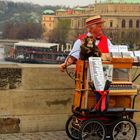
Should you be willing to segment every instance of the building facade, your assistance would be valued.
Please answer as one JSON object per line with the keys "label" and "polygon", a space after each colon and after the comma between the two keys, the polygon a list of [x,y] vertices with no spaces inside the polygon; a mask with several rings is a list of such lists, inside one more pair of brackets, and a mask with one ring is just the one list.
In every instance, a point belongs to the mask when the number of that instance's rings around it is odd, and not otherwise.
{"label": "building facade", "polygon": [[53,18],[52,26],[51,26],[44,30],[47,32],[51,32],[54,28],[55,27],[57,27],[57,22],[58,24],[59,20],[64,18],[66,19],[70,19],[71,22],[69,27],[71,32],[79,34],[85,30],[85,20],[89,17],[96,15],[101,15],[104,19],[106,22],[104,23],[104,27],[105,31],[110,38],[113,38],[114,41],[116,37],[117,39],[118,37],[118,35],[114,35],[120,33],[119,35],[121,39],[124,36],[126,32],[129,32],[130,36],[135,32],[135,35],[132,35],[139,37],[140,27],[140,1],[138,0],[106,0],[106,1],[98,3],[97,2],[92,6],[85,7],[81,8],[80,7],[72,9],[64,10],[65,9],[57,10],[53,15],[45,14],[42,17],[51,17],[49,21],[44,21],[43,18],[42,19],[43,27],[46,23],[47,27],[50,23],[51,22],[51,18]]}

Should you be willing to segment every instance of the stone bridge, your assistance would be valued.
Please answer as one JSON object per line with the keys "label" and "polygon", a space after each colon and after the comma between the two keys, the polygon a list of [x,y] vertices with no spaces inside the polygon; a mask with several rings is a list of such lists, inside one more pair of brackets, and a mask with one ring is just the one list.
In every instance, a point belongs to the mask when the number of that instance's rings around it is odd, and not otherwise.
{"label": "stone bridge", "polygon": [[[66,121],[68,117],[71,113],[71,106],[73,101],[74,85],[75,82],[65,73],[60,72],[59,65],[53,65],[19,64],[1,64],[0,67],[0,125],[1,128],[0,133],[15,132],[32,132],[37,131],[60,130],[64,130],[65,121]],[[136,108],[140,108],[140,95],[137,96],[136,103]],[[134,119],[134,120],[139,123],[140,113],[136,113]],[[140,72],[140,69],[136,70],[135,67],[132,72],[133,74]],[[140,85],[140,80],[137,80],[136,83]]]}

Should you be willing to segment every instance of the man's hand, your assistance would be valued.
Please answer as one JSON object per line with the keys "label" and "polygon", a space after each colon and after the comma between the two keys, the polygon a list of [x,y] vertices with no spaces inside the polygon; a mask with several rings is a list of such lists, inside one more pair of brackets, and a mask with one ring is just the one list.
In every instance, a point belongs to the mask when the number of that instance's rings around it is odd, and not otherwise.
{"label": "man's hand", "polygon": [[110,56],[109,53],[102,53],[101,57],[103,61],[106,61],[110,60]]}
{"label": "man's hand", "polygon": [[60,66],[60,71],[63,72],[65,71],[66,67],[66,63],[62,63]]}
{"label": "man's hand", "polygon": [[74,63],[74,61],[75,63],[77,59],[72,56],[68,56],[65,61],[65,62],[60,65],[60,71],[64,72],[66,68],[67,67]]}

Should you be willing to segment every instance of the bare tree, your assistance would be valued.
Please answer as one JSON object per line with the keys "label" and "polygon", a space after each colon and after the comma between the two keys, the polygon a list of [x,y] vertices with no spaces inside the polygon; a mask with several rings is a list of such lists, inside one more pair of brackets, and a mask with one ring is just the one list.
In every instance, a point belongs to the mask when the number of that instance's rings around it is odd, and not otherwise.
{"label": "bare tree", "polygon": [[127,30],[120,30],[122,31],[118,30],[105,30],[106,35],[111,39],[112,43],[117,44],[125,44],[129,45],[132,50],[135,46],[140,44],[140,39],[139,41],[140,35],[140,34],[138,30],[133,29],[129,30],[131,29]]}
{"label": "bare tree", "polygon": [[33,38],[37,39],[35,38],[40,38],[42,33],[42,29],[40,24],[38,23],[26,22],[28,23],[11,23],[9,22],[5,24],[3,32],[4,34],[4,36],[3,34],[4,38],[15,39],[28,39]]}

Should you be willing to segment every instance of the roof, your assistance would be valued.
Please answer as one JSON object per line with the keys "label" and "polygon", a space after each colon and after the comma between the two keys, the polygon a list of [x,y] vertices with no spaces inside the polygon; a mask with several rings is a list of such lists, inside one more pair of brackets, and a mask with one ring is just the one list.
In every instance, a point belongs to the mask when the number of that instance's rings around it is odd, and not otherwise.
{"label": "roof", "polygon": [[59,45],[60,44],[54,43],[47,43],[33,42],[17,42],[19,43],[14,43],[14,46],[19,46],[23,47],[21,46],[30,47],[39,47],[42,48],[40,47],[44,48],[48,48]]}
{"label": "roof", "polygon": [[43,14],[48,14],[51,15],[56,13],[52,10],[48,9],[46,10],[45,11],[44,9]]}
{"label": "roof", "polygon": [[105,2],[118,3],[140,3],[140,0],[105,0]]}
{"label": "roof", "polygon": [[63,9],[59,9],[55,11],[59,12],[65,12],[67,10]]}
{"label": "roof", "polygon": [[77,7],[73,9],[77,11],[82,11],[86,9],[78,7]]}

